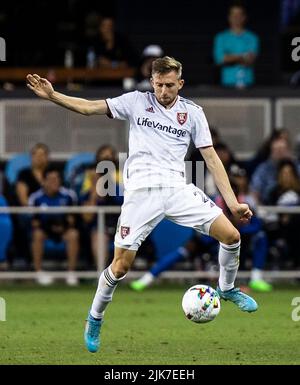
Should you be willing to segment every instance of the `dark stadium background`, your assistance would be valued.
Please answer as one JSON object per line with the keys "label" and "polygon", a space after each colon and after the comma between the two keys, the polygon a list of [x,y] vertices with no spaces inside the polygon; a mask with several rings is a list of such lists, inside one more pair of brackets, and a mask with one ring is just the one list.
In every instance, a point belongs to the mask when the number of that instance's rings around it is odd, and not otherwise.
{"label": "dark stadium background", "polygon": [[[147,3],[136,0],[125,1],[119,0],[113,0],[104,5],[102,1],[80,1],[80,0],[56,2],[30,0],[25,2],[2,2],[0,12],[0,33],[8,42],[6,63],[1,63],[1,66],[44,65],[62,65],[65,50],[70,44],[78,49],[79,53],[75,59],[75,64],[82,64],[85,60],[84,54],[80,55],[80,45],[84,43],[83,36],[84,18],[89,12],[94,11],[115,17],[118,30],[128,36],[137,52],[141,52],[145,45],[155,43],[161,45],[165,51],[181,60],[185,63],[185,78],[189,84],[215,84],[217,77],[213,64],[211,50],[213,38],[216,32],[225,28],[227,24],[226,17],[227,10],[232,1],[216,0],[207,2],[190,0],[172,3],[155,0]],[[287,28],[283,31],[280,25],[280,0],[269,1],[249,0],[242,3],[246,5],[249,17],[249,28],[254,30],[261,38],[261,51],[257,64],[257,83],[263,85],[280,84],[284,82],[283,71],[292,69],[292,64],[289,60],[290,36],[295,36],[299,30],[299,20],[294,21],[295,27]]]}
{"label": "dark stadium background", "polygon": [[[0,198],[4,195],[10,205],[14,205],[13,186],[9,186],[5,167],[17,155],[29,152],[39,140],[49,145],[52,153],[51,163],[63,173],[68,162],[74,154],[94,153],[99,146],[108,142],[121,152],[127,151],[127,125],[123,122],[100,117],[84,117],[37,98],[26,86],[26,68],[37,68],[49,73],[58,67],[64,71],[66,51],[71,50],[74,55],[73,69],[86,69],[87,40],[85,34],[86,18],[90,13],[114,17],[119,34],[128,37],[139,59],[146,45],[159,44],[167,55],[173,56],[183,63],[185,84],[182,95],[202,104],[211,124],[233,151],[241,166],[251,168],[254,156],[264,141],[286,128],[294,151],[294,158],[300,163],[300,62],[291,61],[292,39],[300,34],[300,0],[250,0],[240,1],[218,0],[153,1],[131,0],[73,0],[51,1],[42,0],[12,1],[2,0],[0,4],[0,37],[6,41],[6,61],[0,61]],[[127,286],[129,281],[140,277],[152,264],[157,256],[152,244],[146,243],[133,268],[118,289],[106,316],[102,352],[96,355],[88,355],[83,344],[83,322],[96,287],[99,272],[85,239],[81,246],[80,263],[76,271],[81,283],[73,288],[65,286],[66,259],[56,255],[48,257],[46,269],[57,280],[53,286],[40,288],[37,284],[28,238],[24,248],[20,241],[24,234],[17,230],[7,252],[8,264],[0,264],[0,299],[6,300],[6,322],[2,322],[0,313],[0,364],[97,365],[123,365],[167,365],[238,364],[299,365],[299,290],[300,268],[292,265],[286,242],[282,247],[281,236],[272,240],[276,247],[267,248],[266,278],[274,285],[271,292],[252,292],[248,282],[251,272],[251,248],[246,246],[247,257],[241,264],[238,281],[244,290],[253,294],[259,305],[259,311],[251,315],[240,312],[229,303],[222,302],[222,310],[216,320],[201,328],[184,318],[181,307],[182,296],[187,288],[199,282],[216,287],[217,263],[206,250],[193,258],[181,261],[145,292],[135,292]],[[212,50],[214,35],[227,27],[227,11],[229,6],[238,3],[245,5],[248,15],[248,27],[260,37],[260,50],[255,66],[256,84],[248,89],[223,88],[220,84],[219,70],[213,61]],[[123,78],[90,81],[85,78],[74,82],[66,75],[64,80],[53,84],[56,90],[74,96],[90,99],[97,99],[117,96],[125,92]],[[160,245],[169,249],[178,238],[174,230],[160,233]],[[299,8],[283,23],[283,16],[292,2]],[[24,75],[13,80],[2,75],[8,73],[13,77],[25,68]],[[109,263],[97,249],[102,265]],[[300,226],[294,226],[292,230],[298,236]],[[0,224],[0,242],[5,237]],[[299,207],[287,207],[290,211],[299,210]],[[262,211],[262,220],[268,215]]]}

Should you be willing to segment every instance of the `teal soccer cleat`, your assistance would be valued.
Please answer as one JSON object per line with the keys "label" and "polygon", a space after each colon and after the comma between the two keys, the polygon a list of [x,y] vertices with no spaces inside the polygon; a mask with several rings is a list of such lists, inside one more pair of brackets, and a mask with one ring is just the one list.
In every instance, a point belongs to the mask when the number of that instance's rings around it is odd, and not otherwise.
{"label": "teal soccer cleat", "polygon": [[94,353],[98,351],[100,346],[100,330],[103,323],[103,320],[98,320],[94,318],[89,314],[87,320],[84,334],[84,338],[86,347],[89,352]]}
{"label": "teal soccer cleat", "polygon": [[222,291],[218,286],[216,290],[219,295],[221,299],[228,300],[232,302],[238,306],[242,311],[253,312],[257,310],[258,306],[255,300],[251,297],[241,291],[240,288],[234,288],[230,290],[226,291]]}

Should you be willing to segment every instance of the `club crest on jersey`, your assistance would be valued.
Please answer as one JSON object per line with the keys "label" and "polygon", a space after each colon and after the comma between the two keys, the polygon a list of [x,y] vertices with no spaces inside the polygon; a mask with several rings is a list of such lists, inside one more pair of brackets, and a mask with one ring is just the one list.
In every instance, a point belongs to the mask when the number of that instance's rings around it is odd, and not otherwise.
{"label": "club crest on jersey", "polygon": [[154,113],[154,110],[152,106],[148,108],[145,110],[148,112]]}
{"label": "club crest on jersey", "polygon": [[186,122],[187,118],[187,112],[178,112],[177,114],[177,118],[178,122],[182,125]]}
{"label": "club crest on jersey", "polygon": [[127,235],[129,235],[130,231],[130,227],[122,226],[121,227],[121,236],[123,240]]}

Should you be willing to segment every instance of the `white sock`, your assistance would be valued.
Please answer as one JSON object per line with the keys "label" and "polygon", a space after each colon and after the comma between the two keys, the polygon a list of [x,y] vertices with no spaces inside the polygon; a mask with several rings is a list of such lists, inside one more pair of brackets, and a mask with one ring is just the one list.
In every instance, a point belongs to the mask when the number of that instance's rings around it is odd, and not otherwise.
{"label": "white sock", "polygon": [[126,277],[124,276],[119,279],[115,277],[111,270],[111,266],[107,267],[101,274],[99,278],[98,287],[91,308],[90,313],[94,318],[99,319],[103,318],[105,308],[107,307],[108,303],[112,301],[113,294],[119,281]]}
{"label": "white sock", "polygon": [[146,286],[148,286],[153,282],[155,278],[152,273],[148,272],[144,274],[138,281],[142,283]]}
{"label": "white sock", "polygon": [[262,270],[255,268],[251,270],[251,280],[262,280],[263,278],[262,274]]}
{"label": "white sock", "polygon": [[219,286],[222,291],[226,291],[234,288],[234,283],[237,273],[239,265],[239,261],[240,247],[241,242],[239,241],[237,244],[227,245],[220,242],[219,255],[220,272],[219,281]]}

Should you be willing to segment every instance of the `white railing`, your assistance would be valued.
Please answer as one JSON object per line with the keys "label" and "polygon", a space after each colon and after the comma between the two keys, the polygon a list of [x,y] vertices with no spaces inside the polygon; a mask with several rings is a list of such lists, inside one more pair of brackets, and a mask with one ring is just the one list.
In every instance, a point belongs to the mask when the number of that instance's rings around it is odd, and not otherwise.
{"label": "white railing", "polygon": [[[52,207],[44,206],[42,207],[0,207],[0,214],[6,213],[13,214],[52,214],[56,213],[75,214],[93,213],[97,215],[98,244],[97,261],[97,271],[77,271],[76,274],[78,278],[92,279],[97,278],[99,274],[105,267],[107,252],[105,238],[105,214],[119,214],[122,208],[118,206],[83,206],[61,207]],[[162,274],[162,278],[175,279],[217,279],[219,274],[217,271],[169,271]],[[300,214],[300,206],[289,207],[283,206],[258,206],[257,211],[258,215],[263,219],[267,213],[279,214],[281,213],[296,214]],[[265,278],[280,279],[300,278],[300,271],[290,271],[264,271]],[[35,272],[9,272],[0,272],[0,280],[21,279],[35,279]],[[66,272],[54,271],[48,273],[54,278],[60,279],[66,277]],[[130,271],[126,277],[130,279],[139,277],[145,272],[141,271]],[[250,278],[250,271],[239,271],[238,278],[246,279]]]}
{"label": "white railing", "polygon": [[257,211],[258,215],[263,219],[265,215],[265,214],[269,213],[276,214],[300,214],[300,206],[258,206]]}
{"label": "white railing", "polygon": [[[120,213],[121,209],[119,206],[107,206],[103,207],[95,206],[87,206],[55,207],[43,206],[41,207],[0,207],[0,213],[19,214],[46,214],[44,213],[53,214],[57,213],[72,214],[77,214],[92,213],[97,214],[98,245],[97,252],[97,268],[98,272],[103,270],[105,267],[106,257],[107,251],[105,245],[106,245],[105,238],[105,214],[116,214]],[[0,274],[1,279],[2,274]]]}

